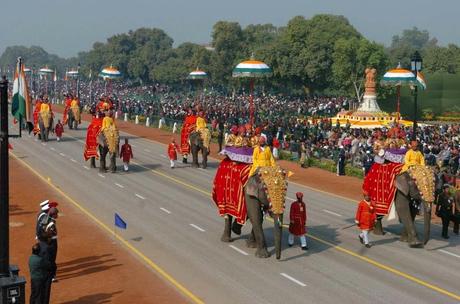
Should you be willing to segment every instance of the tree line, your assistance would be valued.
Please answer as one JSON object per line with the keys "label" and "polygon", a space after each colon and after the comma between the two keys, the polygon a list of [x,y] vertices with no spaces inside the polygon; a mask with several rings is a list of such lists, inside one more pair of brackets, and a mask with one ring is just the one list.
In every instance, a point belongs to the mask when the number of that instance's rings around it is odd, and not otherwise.
{"label": "tree line", "polygon": [[369,40],[356,30],[344,16],[321,14],[308,19],[301,16],[294,17],[285,26],[277,27],[271,24],[256,24],[243,27],[238,22],[219,21],[213,27],[210,47],[188,42],[173,47],[173,39],[162,30],[155,28],[143,28],[112,36],[105,42],[94,42],[92,49],[86,52],[80,52],[76,57],[65,59],[47,53],[42,47],[34,46],[29,48],[22,46],[7,47],[0,59],[0,67],[14,66],[17,56],[23,57],[27,65],[39,68],[45,64],[63,74],[67,68],[74,68],[80,63],[82,75],[87,78],[91,69],[93,77],[105,66],[112,65],[118,68],[126,78],[136,82],[145,83],[157,82],[174,86],[184,86],[188,73],[197,67],[209,73],[209,84],[215,87],[226,88],[234,88],[241,85],[243,81],[231,78],[231,71],[238,63],[251,57],[264,61],[273,69],[272,77],[260,80],[259,84],[276,92],[295,94],[337,94],[355,96],[360,91],[365,67],[375,67],[381,76],[385,70],[396,67],[399,63],[404,67],[408,68],[412,53],[416,50],[420,51],[424,59],[425,73],[449,73],[454,74],[460,72],[460,48],[456,45],[440,46],[435,38],[430,36],[428,31],[415,28],[405,30],[399,35],[395,35],[389,47]]}

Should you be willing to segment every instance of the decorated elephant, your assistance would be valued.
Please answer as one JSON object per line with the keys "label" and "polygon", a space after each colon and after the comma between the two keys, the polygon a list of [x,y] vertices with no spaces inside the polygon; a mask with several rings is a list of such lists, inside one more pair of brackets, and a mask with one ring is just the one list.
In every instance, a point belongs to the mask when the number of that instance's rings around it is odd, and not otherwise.
{"label": "decorated elephant", "polygon": [[107,172],[106,161],[106,157],[109,153],[110,160],[110,164],[109,168],[112,173],[116,172],[116,159],[119,149],[119,132],[113,124],[112,126],[102,129],[99,133],[97,137],[100,161],[100,169],[99,167],[100,172]]}
{"label": "decorated elephant", "polygon": [[80,108],[77,104],[77,106],[71,107],[69,111],[68,112],[68,117],[67,122],[69,129],[77,129],[78,126],[81,122],[81,115]]}
{"label": "decorated elephant", "polygon": [[[270,256],[267,248],[262,224],[263,222],[263,213],[268,212],[272,217],[274,221],[274,238],[276,258],[280,260],[281,254],[281,248],[283,217],[286,192],[287,188],[286,172],[279,167],[261,167],[256,170],[255,174],[248,178],[245,184],[244,179],[241,181],[244,185],[242,192],[244,199],[237,203],[237,205],[245,204],[238,218],[231,210],[233,207],[227,205],[225,208],[231,211],[224,215],[225,221],[225,226],[221,241],[228,242],[232,242],[231,233],[232,231],[237,234],[241,234],[241,227],[246,219],[245,211],[252,225],[252,230],[246,245],[251,248],[257,248],[255,255],[260,258],[266,258]],[[216,189],[213,190],[213,198],[218,205],[220,214],[226,212],[223,208],[223,199],[219,195],[215,195]],[[237,165],[228,167],[235,172],[238,171]],[[249,164],[243,171],[248,170]],[[228,176],[222,176],[225,180]],[[232,190],[239,190],[237,187]],[[229,162],[225,160],[222,162]]]}
{"label": "decorated elephant", "polygon": [[53,128],[53,120],[52,113],[49,111],[40,111],[38,115],[38,124],[40,131],[40,138],[42,142],[47,142],[49,139],[49,133]]}
{"label": "decorated elephant", "polygon": [[[409,246],[415,248],[424,246],[429,241],[430,235],[431,208],[434,200],[434,175],[433,171],[430,167],[422,166],[413,166],[407,171],[397,176],[395,180],[397,190],[394,202],[400,220],[404,226],[400,240],[408,242]],[[422,242],[418,239],[414,222],[417,213],[419,209],[423,209],[424,225],[424,238]]]}
{"label": "decorated elephant", "polygon": [[203,129],[190,133],[189,139],[193,161],[192,164],[193,167],[199,167],[198,160],[198,154],[200,150],[202,154],[202,168],[205,169],[207,168],[207,157],[209,153],[210,141],[211,136],[209,129]]}

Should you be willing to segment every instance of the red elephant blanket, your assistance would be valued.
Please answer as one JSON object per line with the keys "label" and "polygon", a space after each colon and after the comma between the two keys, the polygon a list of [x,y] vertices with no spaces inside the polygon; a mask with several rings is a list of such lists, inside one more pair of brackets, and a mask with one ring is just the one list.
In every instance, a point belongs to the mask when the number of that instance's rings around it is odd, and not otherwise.
{"label": "red elephant blanket", "polygon": [[396,192],[395,179],[396,175],[400,173],[403,164],[390,162],[383,164],[374,163],[364,180],[363,185],[363,189],[369,193],[371,200],[375,205],[376,214],[381,215],[386,215],[388,214]]}
{"label": "red elephant blanket", "polygon": [[223,216],[228,214],[234,217],[238,223],[243,225],[246,221],[247,214],[245,197],[243,188],[249,177],[249,172],[252,164],[249,164],[234,162],[226,158],[219,165],[214,181],[212,194],[212,198],[219,211],[219,215]]}
{"label": "red elephant blanket", "polygon": [[102,125],[102,118],[95,118],[94,116],[90,124],[87,129],[86,143],[85,145],[84,154],[84,158],[86,162],[89,158],[94,157],[98,158],[97,145],[98,147],[97,141],[97,137],[101,129]]}
{"label": "red elephant blanket", "polygon": [[188,143],[190,133],[195,130],[196,123],[197,117],[194,115],[190,115],[185,118],[181,132],[181,153],[186,155],[190,153],[190,146],[189,141]]}

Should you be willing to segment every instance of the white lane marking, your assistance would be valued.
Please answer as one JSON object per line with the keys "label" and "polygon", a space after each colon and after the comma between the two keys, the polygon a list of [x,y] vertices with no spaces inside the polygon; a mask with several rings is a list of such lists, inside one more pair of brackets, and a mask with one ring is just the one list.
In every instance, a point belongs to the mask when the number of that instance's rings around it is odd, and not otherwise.
{"label": "white lane marking", "polygon": [[191,226],[198,230],[202,232],[205,232],[205,230],[198,226],[194,224],[190,224],[190,226]]}
{"label": "white lane marking", "polygon": [[75,163],[77,162],[75,159],[71,158],[70,160]]}
{"label": "white lane marking", "polygon": [[166,155],[161,154],[160,156],[164,158],[166,158]]}
{"label": "white lane marking", "polygon": [[136,193],[135,196],[143,200],[145,200],[145,197],[142,196]]}
{"label": "white lane marking", "polygon": [[327,213],[340,217],[342,217],[342,215],[326,209],[321,210],[326,213]]}
{"label": "white lane marking", "polygon": [[87,169],[85,170],[90,170],[90,168],[86,166],[83,166],[83,168]]}
{"label": "white lane marking", "polygon": [[131,144],[132,147],[136,147],[136,145],[135,144]]}
{"label": "white lane marking", "polygon": [[303,287],[306,287],[307,285],[294,278],[290,276],[285,273],[280,273],[280,275],[286,278],[299,285]]}
{"label": "white lane marking", "polygon": [[46,143],[40,143],[44,146],[46,146]]}
{"label": "white lane marking", "polygon": [[297,199],[292,198],[288,197],[285,197],[290,200],[296,201]]}
{"label": "white lane marking", "polygon": [[445,250],[441,249],[439,249],[439,251],[444,253],[455,257],[460,258],[460,255],[455,254]]}
{"label": "white lane marking", "polygon": [[172,212],[162,207],[160,207],[160,211],[161,210],[168,214],[172,214],[170,213]]}
{"label": "white lane marking", "polygon": [[228,246],[240,253],[246,256],[249,255],[248,253],[244,251],[233,245],[230,245]]}
{"label": "white lane marking", "polygon": [[62,156],[64,157],[67,156],[63,153],[58,153]]}
{"label": "white lane marking", "polygon": [[124,186],[118,183],[115,183],[116,186],[120,188],[124,188]]}
{"label": "white lane marking", "polygon": [[56,149],[52,147],[50,147],[50,150],[55,151],[56,151]]}
{"label": "white lane marking", "polygon": [[99,173],[98,172],[98,176],[102,177],[100,178],[105,178],[105,176],[103,174]]}
{"label": "white lane marking", "polygon": [[152,152],[148,149],[144,149],[145,152]]}

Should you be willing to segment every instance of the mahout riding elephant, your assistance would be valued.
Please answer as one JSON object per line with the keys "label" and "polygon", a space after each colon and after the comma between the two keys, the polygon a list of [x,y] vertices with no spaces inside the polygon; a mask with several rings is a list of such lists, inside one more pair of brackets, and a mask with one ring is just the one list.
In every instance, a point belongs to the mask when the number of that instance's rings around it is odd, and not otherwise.
{"label": "mahout riding elephant", "polygon": [[209,153],[210,139],[210,133],[208,129],[203,129],[205,130],[195,131],[191,132],[189,136],[192,158],[193,158],[192,167],[199,167],[198,160],[198,154],[200,150],[202,154],[202,168],[205,169],[207,168],[207,157]]}
{"label": "mahout riding elephant", "polygon": [[[399,240],[408,242],[409,246],[413,248],[423,247],[429,241],[430,235],[431,209],[434,198],[434,174],[430,167],[418,166],[418,169],[412,168],[396,177],[395,183],[397,188],[394,203],[400,220],[404,227]],[[418,238],[414,222],[415,217],[418,212],[419,207],[422,207],[424,220],[424,238],[422,243]],[[414,175],[415,170],[421,171]]]}
{"label": "mahout riding elephant", "polygon": [[67,122],[69,129],[77,129],[79,124],[80,124],[81,118],[81,114],[80,109],[77,105],[76,107],[71,107],[68,112],[68,118]]}
{"label": "mahout riding elephant", "polygon": [[40,131],[40,138],[42,142],[47,142],[49,139],[49,134],[50,132],[53,128],[53,119],[52,115],[50,111],[41,111],[43,112],[39,112],[38,118],[38,122]]}
{"label": "mahout riding elephant", "polygon": [[119,148],[119,133],[117,129],[113,126],[101,130],[97,138],[99,151],[100,162],[100,166],[99,171],[102,172],[107,172],[106,161],[106,157],[108,153],[110,158],[110,163],[109,168],[112,173],[116,172],[116,158],[118,154]]}
{"label": "mahout riding elephant", "polygon": [[[247,215],[252,225],[252,230],[246,244],[250,248],[257,248],[255,255],[260,258],[268,258],[270,254],[267,249],[263,227],[263,213],[268,212],[273,219],[274,223],[274,241],[276,258],[280,260],[281,254],[281,247],[284,205],[287,186],[286,176],[286,172],[282,169],[278,167],[263,167],[256,170],[255,174],[249,178],[243,189],[246,202]],[[231,233],[232,231],[237,234],[241,234],[241,226],[231,215],[225,215],[225,226],[221,241],[228,242],[232,242]]]}

